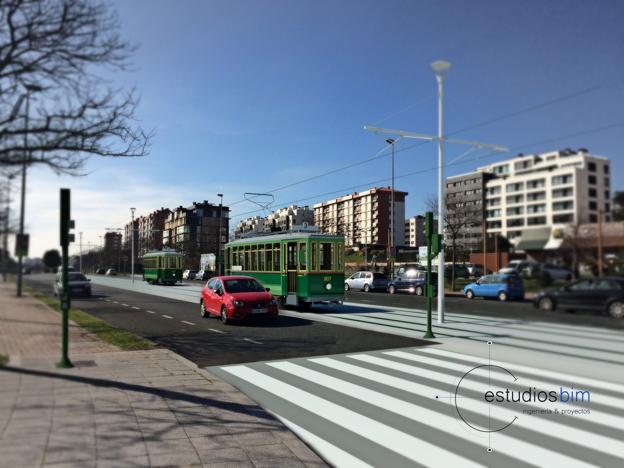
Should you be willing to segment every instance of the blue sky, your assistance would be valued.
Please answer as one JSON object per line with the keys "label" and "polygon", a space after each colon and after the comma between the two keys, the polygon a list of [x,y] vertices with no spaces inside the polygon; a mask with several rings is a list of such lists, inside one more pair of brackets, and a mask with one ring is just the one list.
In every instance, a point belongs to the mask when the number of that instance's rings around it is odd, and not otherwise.
{"label": "blue sky", "polygon": [[[137,87],[143,97],[138,115],[143,126],[156,132],[150,156],[136,159],[93,159],[88,163],[89,176],[77,179],[59,177],[42,168],[32,171],[27,216],[35,256],[57,244],[58,186],[73,187],[74,216],[86,242],[97,243],[105,227],[121,227],[129,216],[129,206],[136,206],[139,214],[164,206],[186,205],[195,200],[217,201],[216,193],[223,192],[226,204],[242,199],[243,192],[262,192],[373,156],[384,146],[382,137],[363,131],[365,123],[430,133],[436,132],[436,82],[429,63],[442,57],[454,64],[446,80],[445,127],[450,132],[579,92],[578,96],[518,116],[456,134],[460,137],[501,144],[511,148],[624,122],[624,34],[621,24],[623,1],[485,1],[198,1],[119,0],[113,3],[121,18],[123,36],[140,46],[134,58],[135,72],[114,75],[116,83]],[[276,206],[306,197],[309,204],[350,192],[350,188],[390,176],[389,156],[275,193]],[[517,150],[525,153],[580,146],[612,160],[614,188],[623,188],[624,160],[618,138],[624,130],[622,126]],[[435,170],[397,179],[396,188],[409,192],[406,215],[414,215],[424,209],[424,200],[437,189]],[[398,143],[397,175],[435,167],[437,152],[433,143],[408,150],[406,141]],[[498,158],[470,159],[486,153],[472,153],[460,164],[447,169],[447,175],[468,171]],[[231,207],[234,216],[253,210],[255,205],[241,203]],[[447,162],[466,148],[448,147]],[[336,195],[316,197],[336,190]]]}

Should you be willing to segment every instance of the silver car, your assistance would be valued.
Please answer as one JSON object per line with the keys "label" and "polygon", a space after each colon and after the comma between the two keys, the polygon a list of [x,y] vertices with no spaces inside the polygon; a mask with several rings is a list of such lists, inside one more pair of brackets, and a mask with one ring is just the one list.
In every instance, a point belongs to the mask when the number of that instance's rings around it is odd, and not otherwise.
{"label": "silver car", "polygon": [[345,280],[345,291],[354,290],[363,290],[365,293],[373,290],[386,290],[388,285],[388,280],[384,274],[376,272],[366,271],[360,271],[355,273]]}
{"label": "silver car", "polygon": [[[84,274],[80,272],[73,272],[68,272],[68,287],[70,291],[70,296],[83,295],[90,298],[92,293],[91,286],[91,280],[86,278]],[[55,297],[63,293],[62,277],[61,272],[57,276],[53,287]]]}

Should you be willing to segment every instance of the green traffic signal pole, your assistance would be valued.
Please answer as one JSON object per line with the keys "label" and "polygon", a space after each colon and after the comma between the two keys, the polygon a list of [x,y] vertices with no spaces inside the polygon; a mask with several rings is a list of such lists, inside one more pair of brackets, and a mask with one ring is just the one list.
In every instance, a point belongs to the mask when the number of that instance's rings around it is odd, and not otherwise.
{"label": "green traffic signal pole", "polygon": [[427,308],[427,328],[423,338],[435,338],[432,329],[432,310],[433,292],[432,269],[431,265],[432,257],[433,229],[433,212],[426,212],[425,217],[425,228],[427,244],[427,273],[426,284]]}
{"label": "green traffic signal pole", "polygon": [[70,239],[69,229],[71,224],[70,217],[70,189],[60,189],[60,196],[61,213],[60,220],[60,236],[62,251],[62,293],[60,295],[62,318],[62,353],[61,360],[57,363],[57,367],[62,368],[71,368],[73,365],[68,356],[68,315],[70,307],[71,296],[68,284],[68,250]]}

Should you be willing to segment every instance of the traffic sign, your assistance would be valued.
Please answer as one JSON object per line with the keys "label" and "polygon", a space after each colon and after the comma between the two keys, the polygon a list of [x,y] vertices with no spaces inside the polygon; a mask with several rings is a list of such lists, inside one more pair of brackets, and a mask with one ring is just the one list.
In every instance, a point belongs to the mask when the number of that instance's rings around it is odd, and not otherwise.
{"label": "traffic sign", "polygon": [[15,255],[19,257],[20,256],[28,256],[29,246],[29,234],[17,234],[16,236],[15,251]]}

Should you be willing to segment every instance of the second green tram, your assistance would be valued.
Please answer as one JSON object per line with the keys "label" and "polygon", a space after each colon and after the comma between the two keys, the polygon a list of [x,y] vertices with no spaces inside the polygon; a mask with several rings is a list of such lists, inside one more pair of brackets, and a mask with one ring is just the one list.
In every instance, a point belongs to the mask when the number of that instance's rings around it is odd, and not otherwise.
{"label": "second green tram", "polygon": [[161,284],[174,284],[178,281],[182,281],[182,272],[181,268],[182,254],[174,251],[168,251],[149,252],[143,256],[143,280],[153,284],[163,283]]}
{"label": "second green tram", "polygon": [[291,232],[239,239],[229,243],[225,247],[226,275],[244,275],[256,278],[284,305],[308,307],[315,302],[342,302],[344,298],[344,236],[315,233]]}

